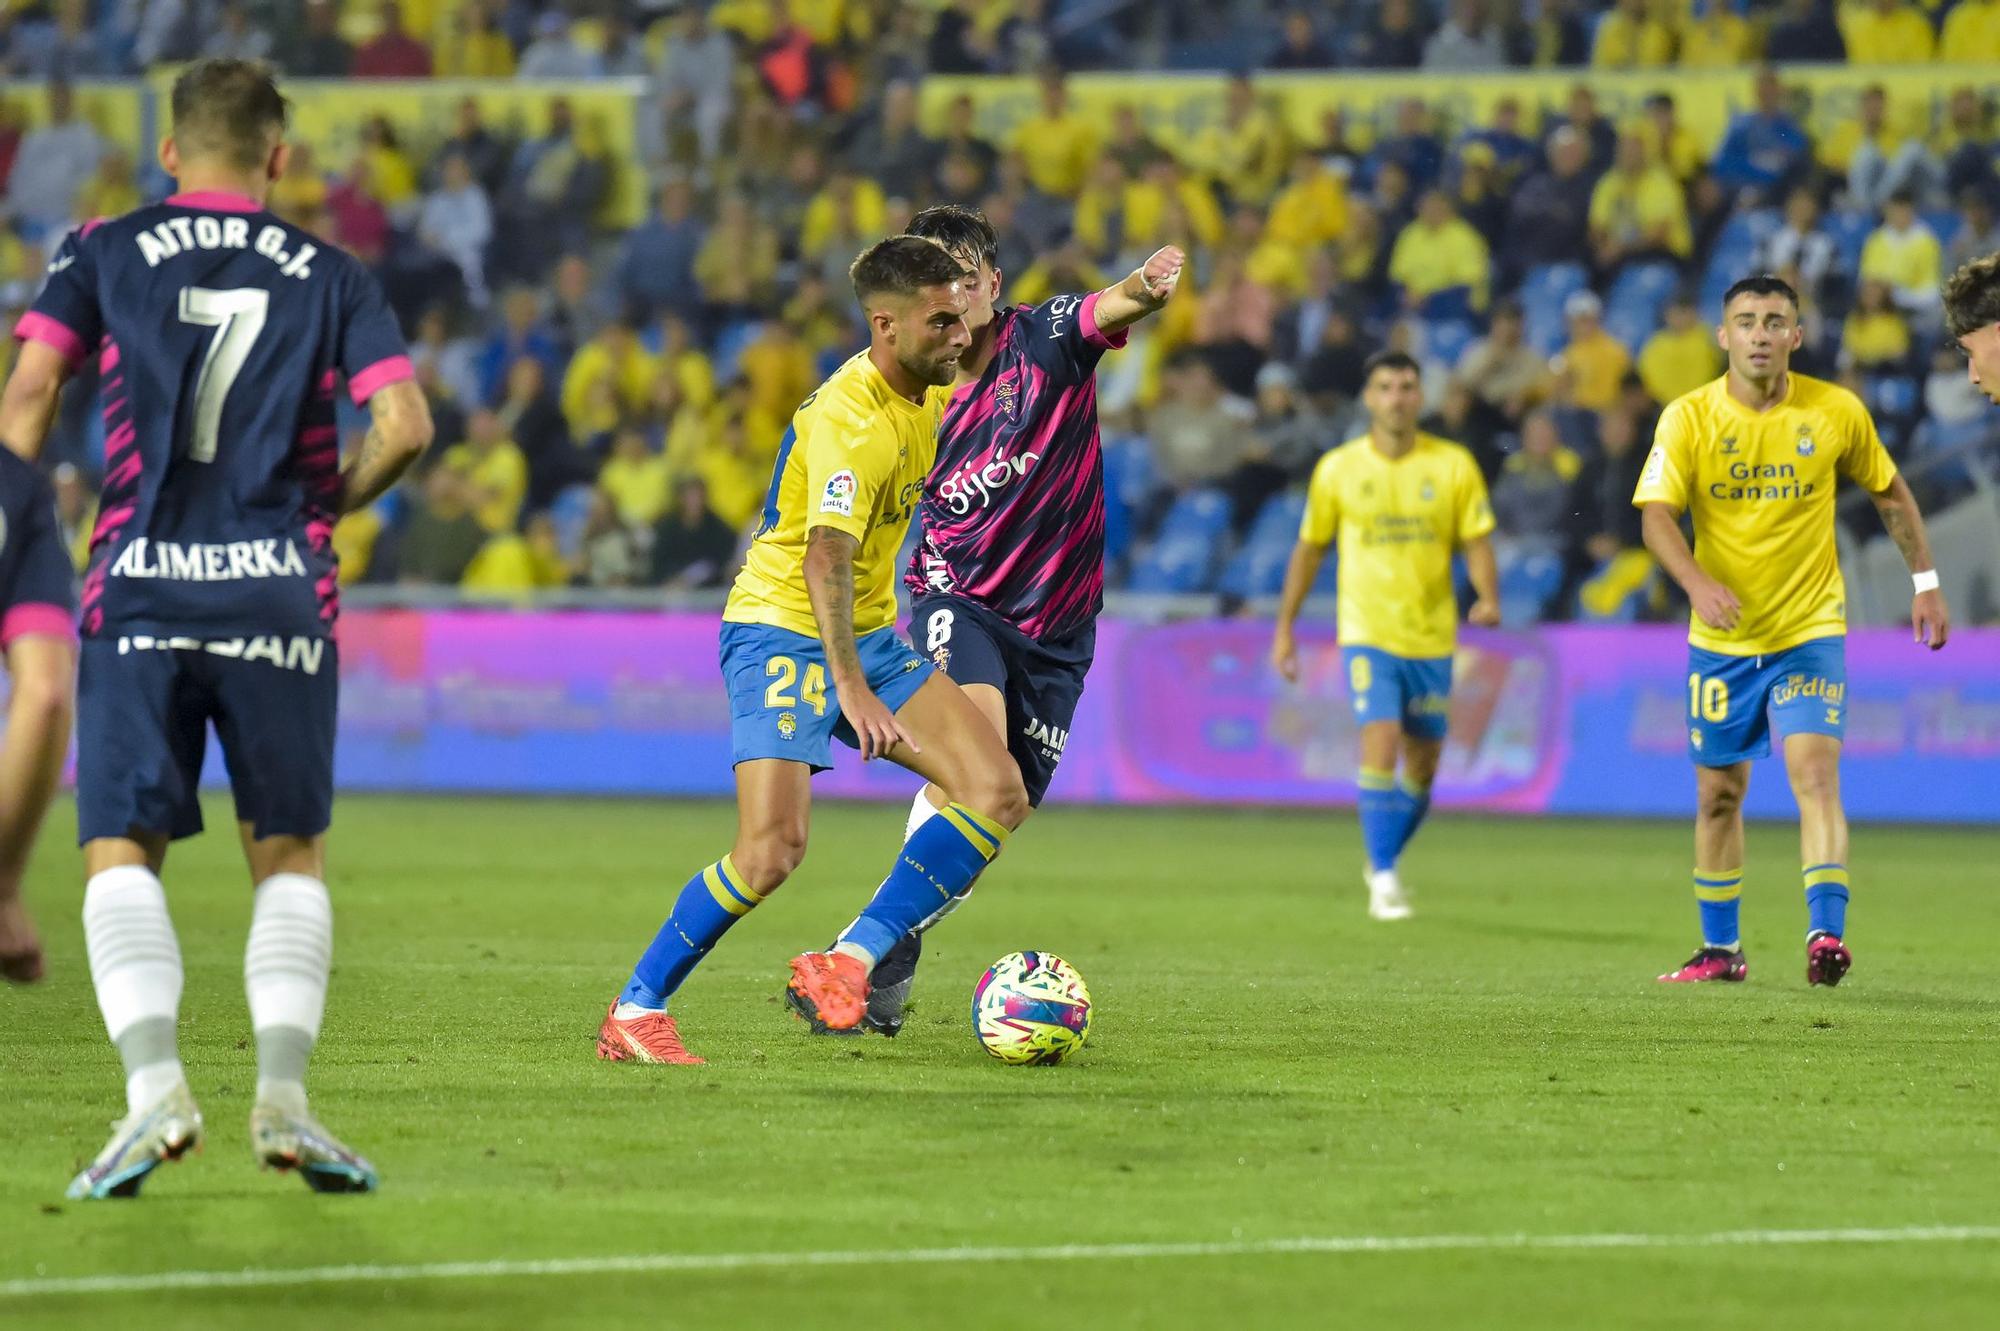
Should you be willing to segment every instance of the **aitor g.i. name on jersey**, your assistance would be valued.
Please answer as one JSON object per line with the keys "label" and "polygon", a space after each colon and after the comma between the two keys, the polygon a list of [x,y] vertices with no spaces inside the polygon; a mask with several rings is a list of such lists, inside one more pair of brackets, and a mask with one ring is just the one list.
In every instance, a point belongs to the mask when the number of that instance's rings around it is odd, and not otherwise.
{"label": "aitor g.i. name on jersey", "polygon": [[16,336],[48,343],[73,361],[98,355],[106,436],[104,484],[83,594],[83,632],[90,637],[120,631],[189,636],[328,633],[337,612],[336,561],[331,542],[340,477],[333,393],[342,375],[355,402],[413,373],[399,329],[376,282],[356,261],[244,198],[224,193],[189,193],[86,227],[66,238],[50,266],[46,287],[16,328]]}
{"label": "aitor g.i. name on jersey", "polygon": [[1094,374],[1104,350],[1124,345],[1125,333],[1103,334],[1095,319],[1096,296],[1061,295],[1042,304],[995,310],[993,357],[979,380],[954,392],[939,431],[936,458],[921,503],[922,535],[904,582],[913,593],[946,593],[973,599],[1037,640],[1061,637],[1086,626],[1103,606],[1104,494]]}

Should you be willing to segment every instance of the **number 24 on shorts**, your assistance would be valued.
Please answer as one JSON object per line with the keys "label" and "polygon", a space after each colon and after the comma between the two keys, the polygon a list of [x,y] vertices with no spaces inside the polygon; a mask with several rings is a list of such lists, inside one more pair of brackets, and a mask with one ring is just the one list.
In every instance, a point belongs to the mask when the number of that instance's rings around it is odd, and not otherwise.
{"label": "number 24 on shorts", "polygon": [[[806,662],[802,679],[798,663],[790,656],[773,656],[766,661],[765,675],[774,679],[765,691],[764,700],[766,708],[787,708],[797,706],[800,696],[816,715],[824,716],[826,710],[825,673],[822,665],[816,662]],[[795,685],[801,686],[798,698],[791,693]]]}

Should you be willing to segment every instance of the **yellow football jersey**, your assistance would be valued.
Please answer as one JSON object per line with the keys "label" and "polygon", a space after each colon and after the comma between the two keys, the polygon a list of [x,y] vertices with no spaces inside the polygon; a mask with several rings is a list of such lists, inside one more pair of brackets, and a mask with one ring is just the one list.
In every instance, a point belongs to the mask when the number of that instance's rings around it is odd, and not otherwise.
{"label": "yellow football jersey", "polygon": [[1724,376],[1675,400],[1665,409],[1634,497],[1635,506],[1658,501],[1692,513],[1697,563],[1738,597],[1742,613],[1734,630],[1718,630],[1691,615],[1689,641],[1700,649],[1750,657],[1780,651],[1808,640],[1845,633],[1845,594],[1834,535],[1836,478],[1844,476],[1877,494],[1898,475],[1866,408],[1854,394],[1834,384],[1792,373],[1785,400],[1761,413],[1729,395]]}
{"label": "yellow football jersey", "polygon": [[1461,545],[1489,534],[1495,526],[1483,477],[1471,454],[1460,445],[1420,432],[1413,450],[1396,460],[1387,459],[1366,435],[1331,449],[1314,468],[1300,534],[1301,541],[1322,546],[1337,542],[1337,628],[1342,646],[1367,646],[1406,658],[1439,658],[1454,654],[1458,616],[1451,557]]}
{"label": "yellow football jersey", "polygon": [[895,393],[864,351],[849,359],[797,408],[779,450],[758,531],[725,606],[725,621],[769,625],[817,638],[821,635],[804,581],[803,562],[809,528],[831,527],[856,537],[854,626],[857,636],[893,625],[897,612],[894,592],[897,557],[936,450],[936,432],[951,391],[948,387],[932,387],[921,405]]}

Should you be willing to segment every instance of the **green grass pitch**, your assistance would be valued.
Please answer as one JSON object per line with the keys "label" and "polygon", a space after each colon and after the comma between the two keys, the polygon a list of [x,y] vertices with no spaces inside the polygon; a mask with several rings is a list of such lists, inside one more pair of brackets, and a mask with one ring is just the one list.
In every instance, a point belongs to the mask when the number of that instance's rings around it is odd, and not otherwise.
{"label": "green grass pitch", "polygon": [[[120,1077],[87,984],[68,811],[55,815],[29,887],[52,954],[48,984],[0,993],[0,1326],[13,1327],[999,1326],[1033,1318],[1069,1326],[1986,1326],[2000,1300],[2000,1245],[1991,1234],[1928,1242],[1257,1252],[1261,1240],[1619,1235],[2000,1224],[2000,1087],[1988,963],[1999,944],[1992,831],[1860,827],[1853,850],[1855,971],[1838,991],[1807,989],[1794,829],[1753,826],[1744,907],[1749,983],[1670,990],[1651,979],[1692,950],[1685,825],[1434,818],[1405,864],[1421,913],[1403,926],[1366,920],[1353,815],[1049,809],[1027,827],[971,904],[931,938],[911,1028],[896,1042],[811,1039],[777,1001],[786,959],[844,924],[884,870],[901,829],[901,808],[822,806],[804,870],[724,942],[675,1004],[702,1069],[602,1065],[592,1054],[600,1014],[685,875],[726,848],[733,817],[726,804],[353,798],[342,804],[334,845],[336,976],[313,1084],[316,1109],[383,1170],[379,1196],[321,1198],[252,1166],[244,1137],[254,1070],[239,969],[249,897],[224,804],[210,806],[211,835],[177,849],[166,876],[188,970],[182,1049],[210,1130],[206,1153],[156,1173],[137,1203],[66,1204],[61,1190],[121,1108]],[[1208,1243],[1246,1245],[1209,1254],[1040,1257],[508,1274],[132,1292],[39,1293],[17,1282],[108,1274],[644,1256]],[[994,956],[1027,946],[1060,952],[1085,973],[1098,1007],[1089,1047],[1069,1066],[1019,1070],[986,1059],[969,1034],[970,986]]]}

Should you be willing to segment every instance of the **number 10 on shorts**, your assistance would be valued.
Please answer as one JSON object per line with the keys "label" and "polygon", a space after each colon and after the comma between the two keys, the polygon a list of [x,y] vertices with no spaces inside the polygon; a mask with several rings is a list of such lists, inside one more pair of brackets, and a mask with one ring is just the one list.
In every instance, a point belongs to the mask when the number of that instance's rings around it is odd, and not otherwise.
{"label": "number 10 on shorts", "polygon": [[1729,690],[1726,680],[1713,677],[1705,679],[1698,673],[1691,673],[1688,678],[1690,719],[1719,723],[1727,718],[1729,706]]}

